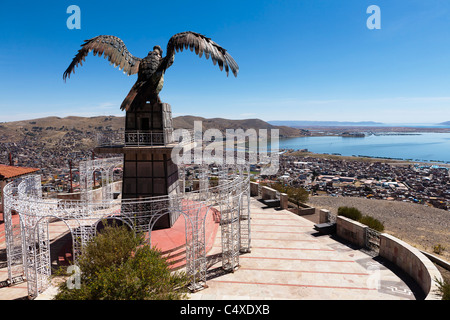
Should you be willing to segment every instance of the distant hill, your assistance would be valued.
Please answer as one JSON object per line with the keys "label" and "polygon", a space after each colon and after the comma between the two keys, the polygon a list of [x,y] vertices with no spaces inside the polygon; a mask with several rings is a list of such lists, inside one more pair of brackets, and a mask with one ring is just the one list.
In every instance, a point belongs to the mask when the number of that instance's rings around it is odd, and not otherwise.
{"label": "distant hill", "polygon": [[201,121],[203,126],[203,130],[214,128],[218,129],[223,132],[227,129],[242,129],[246,130],[250,128],[257,130],[262,129],[278,129],[281,137],[297,137],[307,135],[309,131],[287,126],[280,126],[271,124],[258,119],[232,120],[221,118],[213,118],[209,119],[193,116],[181,116],[173,118],[173,124],[175,129],[180,128],[192,129],[194,125],[194,121]]}
{"label": "distant hill", "polygon": [[450,121],[445,121],[447,122],[438,123],[438,125],[449,126],[450,126]]}
{"label": "distant hill", "polygon": [[[66,118],[50,117],[20,121],[0,123],[0,163],[9,165],[9,157],[10,153],[14,165],[37,168],[41,168],[43,174],[47,177],[52,176],[63,168],[68,168],[68,160],[72,161],[75,167],[79,162],[91,158],[93,150],[97,143],[97,134],[103,132],[124,130],[125,124],[125,117],[106,116],[88,117],[77,117],[71,116]],[[274,126],[258,119],[238,120],[230,120],[217,118],[213,119],[191,116],[180,116],[173,119],[174,129],[183,128],[192,129],[195,121],[202,121],[203,129],[216,128],[224,132],[225,129],[279,129],[280,136],[291,137],[306,135],[308,131],[294,128]]]}
{"label": "distant hill", "polygon": [[[108,116],[82,117],[70,116],[65,118],[55,117],[50,117],[19,121],[0,123],[0,142],[18,142],[26,138],[30,140],[38,140],[50,144],[55,143],[68,135],[80,137],[90,148],[94,142],[96,134],[103,131],[116,131],[125,128],[125,117]],[[225,129],[247,129],[252,128],[257,129],[279,129],[280,136],[285,137],[296,137],[308,134],[306,130],[292,128],[285,126],[279,126],[273,125],[258,119],[233,120],[218,118],[209,119],[193,116],[181,116],[173,118],[173,124],[175,129],[181,128],[192,129],[195,121],[202,121],[204,131],[211,128],[216,128],[224,132]]]}
{"label": "distant hill", "polygon": [[80,134],[88,145],[92,145],[93,139],[95,139],[96,133],[106,130],[116,130],[124,125],[124,117],[105,116],[89,117],[82,117],[70,116],[65,118],[55,117],[50,117],[28,120],[0,123],[0,142],[18,142],[26,138],[30,140],[37,140],[51,144],[61,139],[70,134]]}
{"label": "distant hill", "polygon": [[334,127],[339,126],[378,126],[383,125],[383,123],[370,121],[355,122],[351,122],[345,121],[346,122],[334,121],[268,121],[270,124],[279,126],[300,127],[304,127],[321,126],[319,127],[332,126]]}

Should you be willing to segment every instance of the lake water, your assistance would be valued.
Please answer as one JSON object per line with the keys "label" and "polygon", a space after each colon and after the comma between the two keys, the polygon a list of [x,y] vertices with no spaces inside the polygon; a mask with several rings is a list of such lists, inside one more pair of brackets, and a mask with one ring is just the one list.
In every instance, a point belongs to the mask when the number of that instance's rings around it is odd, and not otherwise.
{"label": "lake water", "polygon": [[411,159],[415,161],[437,161],[450,163],[450,133],[417,133],[413,134],[398,134],[376,135],[370,135],[363,138],[354,138],[333,136],[304,137],[280,139],[279,144],[279,149],[307,149],[311,152],[316,153],[340,154],[344,156],[361,156],[380,157],[402,159]]}

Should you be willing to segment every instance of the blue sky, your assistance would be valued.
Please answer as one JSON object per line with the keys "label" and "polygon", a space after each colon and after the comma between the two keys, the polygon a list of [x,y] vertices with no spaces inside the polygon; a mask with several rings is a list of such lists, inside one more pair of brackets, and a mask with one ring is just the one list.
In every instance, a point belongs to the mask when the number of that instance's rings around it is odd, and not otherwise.
{"label": "blue sky", "polygon": [[[204,34],[226,48],[240,66],[238,78],[228,77],[209,61],[186,51],[177,54],[174,65],[166,72],[165,84],[160,96],[163,101],[171,104],[174,116],[190,114],[209,118],[220,117],[233,119],[256,118],[271,120],[377,121],[388,123],[434,123],[450,120],[450,0],[374,0],[216,1],[103,1],[60,1],[30,2],[2,1],[0,15],[1,44],[0,59],[0,121],[11,121],[53,116],[125,115],[118,107],[136,80],[136,75],[128,77],[103,59],[90,55],[65,84],[62,75],[83,41],[101,34],[108,34],[120,37],[133,55],[143,58],[156,43],[164,49],[172,34],[189,30]],[[81,30],[69,30],[66,25],[68,5],[79,5],[81,12]],[[381,30],[369,30],[365,24],[370,15],[365,12],[370,5],[377,5],[381,10]]]}

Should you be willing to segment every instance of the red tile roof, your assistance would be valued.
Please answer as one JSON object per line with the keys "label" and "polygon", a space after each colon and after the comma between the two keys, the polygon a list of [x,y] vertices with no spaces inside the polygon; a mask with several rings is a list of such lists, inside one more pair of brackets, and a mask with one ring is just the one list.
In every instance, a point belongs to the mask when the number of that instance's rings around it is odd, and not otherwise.
{"label": "red tile roof", "polygon": [[37,168],[20,167],[4,165],[0,164],[0,180],[2,180],[17,177],[25,174],[29,174],[41,170]]}

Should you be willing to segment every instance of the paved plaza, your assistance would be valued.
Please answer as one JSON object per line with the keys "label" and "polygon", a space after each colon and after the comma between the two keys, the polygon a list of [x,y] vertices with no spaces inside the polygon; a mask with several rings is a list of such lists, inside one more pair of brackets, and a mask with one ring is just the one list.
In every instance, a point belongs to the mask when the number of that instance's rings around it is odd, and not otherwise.
{"label": "paved plaza", "polygon": [[[319,235],[313,228],[314,222],[285,210],[266,208],[264,204],[252,198],[251,203],[251,252],[239,256],[240,267],[235,273],[224,273],[221,268],[220,254],[221,250],[220,228],[218,229],[211,249],[208,253],[209,266],[207,278],[207,288],[189,295],[191,300],[249,300],[253,299],[298,300],[308,299],[327,300],[360,300],[406,300],[422,298],[420,290],[399,272],[394,269],[386,262],[373,255],[340,241],[329,235]],[[23,282],[12,286],[0,286],[0,299],[7,300],[27,298],[27,283]],[[68,228],[61,222],[50,223],[50,237],[54,246],[60,245],[64,250],[64,233],[67,238]],[[3,242],[0,248],[1,256],[0,281],[4,284],[7,277],[5,246]],[[54,287],[41,296],[37,299],[50,299],[55,292]],[[59,250],[51,250],[56,252],[56,261]]]}
{"label": "paved plaza", "polygon": [[[220,261],[210,267],[209,272],[208,288],[190,295],[190,299],[225,299],[229,300],[270,299],[296,300],[305,299],[352,300],[356,299],[377,300],[399,300],[417,299],[421,294],[414,284],[407,286],[400,273],[388,269],[386,262],[334,239],[328,235],[320,235],[313,229],[314,223],[288,211],[269,208],[252,198],[251,203],[251,252],[240,256],[240,268],[235,273],[222,274]],[[221,252],[220,232],[213,247],[209,254],[210,258]]]}

